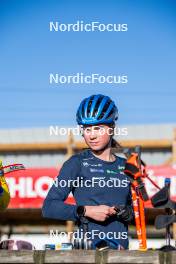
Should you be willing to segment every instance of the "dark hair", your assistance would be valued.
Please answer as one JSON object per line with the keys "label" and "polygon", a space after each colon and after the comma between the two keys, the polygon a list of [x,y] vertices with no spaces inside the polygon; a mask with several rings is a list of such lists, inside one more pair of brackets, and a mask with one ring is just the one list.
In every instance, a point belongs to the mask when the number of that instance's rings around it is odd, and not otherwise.
{"label": "dark hair", "polygon": [[112,147],[115,151],[119,151],[119,152],[123,151],[123,147],[121,146],[119,142],[118,142],[113,138],[112,137],[111,144],[111,149]]}

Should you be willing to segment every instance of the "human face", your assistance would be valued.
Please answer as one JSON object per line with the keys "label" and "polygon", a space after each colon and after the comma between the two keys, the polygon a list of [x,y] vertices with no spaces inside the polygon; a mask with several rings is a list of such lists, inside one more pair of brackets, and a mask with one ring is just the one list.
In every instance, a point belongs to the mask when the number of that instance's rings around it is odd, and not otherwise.
{"label": "human face", "polygon": [[98,151],[102,149],[109,143],[111,135],[112,135],[113,131],[113,129],[108,126],[103,124],[98,124],[100,125],[89,125],[83,126],[83,132],[82,130],[83,136],[87,145],[93,150]]}

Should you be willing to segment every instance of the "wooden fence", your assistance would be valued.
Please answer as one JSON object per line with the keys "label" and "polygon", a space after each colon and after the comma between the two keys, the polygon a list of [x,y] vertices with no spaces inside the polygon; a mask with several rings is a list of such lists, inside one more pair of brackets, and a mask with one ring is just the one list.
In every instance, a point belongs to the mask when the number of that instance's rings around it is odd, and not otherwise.
{"label": "wooden fence", "polygon": [[133,263],[156,264],[176,264],[176,251],[168,252],[155,251],[149,250],[145,252],[135,251],[126,251],[106,250],[102,251],[94,250],[83,250],[61,251],[49,251],[51,250],[45,251],[12,251],[0,250],[0,263],[34,263],[38,264],[49,263],[51,264],[56,263],[94,263],[98,264],[111,263],[123,264],[124,263],[129,264]]}

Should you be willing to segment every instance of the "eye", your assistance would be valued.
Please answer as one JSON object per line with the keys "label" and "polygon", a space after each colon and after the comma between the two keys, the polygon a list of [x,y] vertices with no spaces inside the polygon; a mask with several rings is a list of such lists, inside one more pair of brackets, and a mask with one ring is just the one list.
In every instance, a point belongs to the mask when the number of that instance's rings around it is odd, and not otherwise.
{"label": "eye", "polygon": [[91,132],[91,128],[87,127],[84,127],[83,129],[84,133],[88,133],[87,134]]}
{"label": "eye", "polygon": [[99,126],[95,126],[94,129],[95,130],[100,130],[100,127]]}

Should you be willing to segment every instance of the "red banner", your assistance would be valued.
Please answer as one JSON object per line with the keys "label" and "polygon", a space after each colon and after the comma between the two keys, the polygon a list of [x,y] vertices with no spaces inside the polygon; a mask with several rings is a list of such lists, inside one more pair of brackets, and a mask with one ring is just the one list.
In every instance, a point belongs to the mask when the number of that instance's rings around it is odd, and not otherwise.
{"label": "red banner", "polygon": [[[10,191],[11,196],[11,200],[9,208],[41,208],[43,201],[46,196],[49,189],[57,175],[58,175],[59,169],[53,168],[46,168],[42,169],[38,168],[27,169],[22,171],[18,171],[9,173],[6,177],[7,181]],[[171,195],[172,199],[176,200],[176,167],[166,166],[150,166],[147,171],[148,171],[150,177],[161,187],[163,187],[165,178],[171,178]],[[148,193],[150,197],[158,191],[149,181],[148,179],[145,179],[146,188]],[[74,204],[74,199],[71,194],[65,202]],[[147,207],[151,207],[150,202],[147,202],[146,205]]]}

